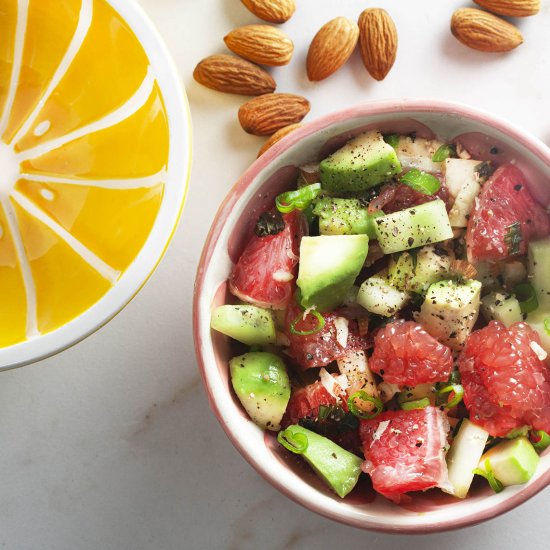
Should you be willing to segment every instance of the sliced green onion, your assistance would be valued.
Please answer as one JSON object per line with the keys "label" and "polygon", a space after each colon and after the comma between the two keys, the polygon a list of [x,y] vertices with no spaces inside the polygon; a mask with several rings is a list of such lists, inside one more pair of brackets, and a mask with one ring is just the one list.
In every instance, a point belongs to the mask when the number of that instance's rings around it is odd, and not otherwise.
{"label": "sliced green onion", "polygon": [[464,392],[463,386],[459,384],[450,384],[445,386],[438,390],[437,395],[439,396],[443,396],[451,392],[454,392],[454,397],[449,401],[443,405],[446,408],[452,408],[456,406],[461,402],[463,398]]}
{"label": "sliced green onion", "polygon": [[383,137],[384,141],[395,149],[398,147],[399,143],[399,136],[396,134],[385,134]]}
{"label": "sliced green onion", "polygon": [[[374,397],[368,394],[364,390],[359,390],[350,396],[348,400],[348,408],[351,413],[357,417],[365,420],[372,419],[379,415],[383,409],[383,403],[378,397]],[[359,409],[355,403],[355,399],[359,399],[370,402],[374,404],[376,408],[372,413],[368,413]]]}
{"label": "sliced green onion", "polygon": [[318,411],[318,420],[323,421],[327,419],[331,411],[331,407],[324,405],[320,405]]}
{"label": "sliced green onion", "polygon": [[459,370],[453,370],[450,375],[449,378],[448,383],[451,384],[461,384],[461,375]]}
{"label": "sliced green onion", "polygon": [[294,434],[290,429],[288,429],[279,432],[277,436],[277,441],[282,445],[288,450],[296,454],[303,454],[307,450],[308,446],[308,440],[306,435],[302,433],[298,433]]}
{"label": "sliced green onion", "polygon": [[405,184],[414,190],[427,195],[432,195],[440,189],[441,183],[436,177],[432,175],[417,169],[412,169],[400,177],[400,182]]}
{"label": "sliced green onion", "polygon": [[[540,453],[550,446],[550,435],[542,430],[532,431],[530,438],[533,445],[536,451]],[[532,440],[535,439],[535,441]]]}
{"label": "sliced green onion", "polygon": [[401,409],[409,411],[419,409],[423,409],[430,405],[430,401],[428,397],[425,397],[420,399],[409,401],[401,403]]}
{"label": "sliced green onion", "polygon": [[320,313],[315,310],[310,310],[307,315],[312,315],[316,318],[317,322],[317,326],[315,328],[308,331],[301,331],[296,328],[296,324],[303,320],[304,315],[301,312],[292,322],[290,326],[290,333],[301,336],[307,336],[318,333],[324,328],[325,324],[325,319]]}
{"label": "sliced green onion", "polygon": [[544,321],[544,327],[546,332],[550,337],[550,317],[546,317]]}
{"label": "sliced green onion", "polygon": [[473,472],[474,474],[479,475],[485,478],[495,493],[501,492],[504,488],[503,484],[495,477],[489,459],[486,459],[484,465],[485,471],[478,468],[474,469]]}
{"label": "sliced green onion", "polygon": [[276,197],[275,202],[277,209],[282,213],[288,213],[296,209],[303,210],[307,208],[311,203],[321,192],[321,183],[314,183],[293,191],[289,191],[281,194]]}
{"label": "sliced green onion", "polygon": [[432,158],[432,162],[441,162],[450,157],[456,157],[456,149],[454,145],[450,144],[445,144],[440,146],[434,154]]}
{"label": "sliced green onion", "polygon": [[538,307],[538,301],[536,291],[530,283],[522,283],[513,288],[513,292],[516,296],[519,301],[520,307],[522,313],[529,313],[536,310]]}

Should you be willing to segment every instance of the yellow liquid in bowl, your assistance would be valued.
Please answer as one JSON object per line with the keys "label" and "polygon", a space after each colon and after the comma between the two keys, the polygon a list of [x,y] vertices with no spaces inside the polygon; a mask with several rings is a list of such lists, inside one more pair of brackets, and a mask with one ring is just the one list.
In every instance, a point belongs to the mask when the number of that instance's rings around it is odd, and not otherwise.
{"label": "yellow liquid in bowl", "polygon": [[136,258],[152,230],[164,197],[164,180],[168,162],[169,130],[163,98],[143,48],[129,27],[104,0],[0,0],[0,348],[55,330],[78,316],[104,296]]}

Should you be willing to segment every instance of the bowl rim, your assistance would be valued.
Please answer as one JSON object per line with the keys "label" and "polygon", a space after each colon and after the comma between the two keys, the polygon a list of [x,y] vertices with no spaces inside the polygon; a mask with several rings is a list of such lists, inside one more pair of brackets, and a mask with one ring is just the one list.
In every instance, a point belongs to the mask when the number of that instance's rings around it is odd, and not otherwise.
{"label": "bowl rim", "polygon": [[366,116],[401,113],[405,115],[410,112],[425,113],[453,114],[490,125],[522,145],[550,167],[550,149],[539,139],[503,118],[459,102],[422,98],[418,99],[393,99],[372,101],[347,108],[322,116],[306,124],[283,138],[255,160],[231,188],[220,205],[206,239],[196,272],[193,301],[193,331],[194,345],[200,374],[211,408],[229,439],[245,460],[270,484],[293,501],[327,518],[349,526],[386,533],[415,534],[436,533],[475,525],[505,513],[525,502],[550,484],[550,468],[533,482],[504,501],[487,508],[476,515],[457,518],[453,517],[427,525],[389,525],[365,519],[353,518],[335,509],[329,509],[290,490],[262,464],[254,460],[248,448],[237,438],[224,418],[221,410],[214,398],[208,382],[207,367],[202,353],[203,345],[200,329],[211,321],[202,317],[200,305],[206,298],[203,294],[203,288],[210,261],[225,222],[226,216],[258,174],[274,160],[304,138],[341,121]]}
{"label": "bowl rim", "polygon": [[97,331],[123,310],[138,293],[152,275],[165,253],[177,228],[186,201],[191,171],[192,147],[192,123],[188,100],[175,63],[163,39],[146,13],[139,4],[125,0],[103,0],[116,11],[139,41],[148,59],[161,93],[168,121],[169,135],[169,150],[165,186],[171,184],[175,188],[173,200],[165,209],[161,206],[151,232],[137,256],[115,284],[100,299],[74,319],[52,331],[7,347],[0,349],[0,372],[20,367],[52,356],[76,344]]}

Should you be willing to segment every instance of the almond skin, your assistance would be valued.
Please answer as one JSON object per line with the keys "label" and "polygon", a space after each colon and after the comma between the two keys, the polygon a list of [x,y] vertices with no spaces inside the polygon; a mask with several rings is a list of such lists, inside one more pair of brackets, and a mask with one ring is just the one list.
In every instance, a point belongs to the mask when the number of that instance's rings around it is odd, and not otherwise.
{"label": "almond skin", "polygon": [[294,46],[292,41],[284,32],[279,29],[269,25],[249,25],[235,29],[228,34],[224,38],[225,43],[230,50],[242,57],[256,63],[272,66],[278,66],[285,65],[289,63],[293,54]]}
{"label": "almond skin", "polygon": [[266,141],[260,149],[257,156],[259,157],[263,154],[276,143],[289,134],[298,128],[302,127],[302,124],[298,123],[296,124],[292,124],[288,126],[282,128],[276,132],[268,139]]}
{"label": "almond skin", "polygon": [[208,57],[199,62],[194,71],[193,76],[196,81],[207,87],[221,92],[254,96],[273,92],[276,88],[276,84],[273,78],[264,70],[250,62],[231,55],[221,54]]}
{"label": "almond skin", "polygon": [[274,23],[284,23],[293,15],[296,9],[295,0],[241,0],[248,10],[261,19]]}
{"label": "almond skin", "polygon": [[379,81],[384,79],[392,67],[395,61],[397,52],[398,40],[397,30],[392,19],[385,10],[378,8],[371,8],[363,11],[360,16],[358,22],[360,34],[360,49],[363,62],[367,70],[373,78]]}
{"label": "almond skin", "polygon": [[310,81],[319,81],[325,79],[339,69],[348,59],[351,55],[357,43],[359,35],[359,30],[357,24],[344,17],[337,17],[327,23],[317,32],[310,45],[307,57],[307,74]]}
{"label": "almond skin", "polygon": [[277,93],[264,95],[251,99],[240,107],[238,114],[239,121],[242,127],[246,132],[254,135],[263,136],[271,135],[285,127],[300,122],[310,110],[310,104],[308,100],[301,96],[285,93]]}
{"label": "almond skin", "polygon": [[500,18],[487,12],[473,8],[462,8],[455,11],[451,20],[451,31],[454,36],[465,45],[476,50],[487,52],[504,52],[512,50],[523,43],[523,37],[521,33],[515,26]]}
{"label": "almond skin", "polygon": [[483,8],[500,15],[514,17],[523,17],[535,15],[540,11],[540,0],[474,0],[474,2]]}

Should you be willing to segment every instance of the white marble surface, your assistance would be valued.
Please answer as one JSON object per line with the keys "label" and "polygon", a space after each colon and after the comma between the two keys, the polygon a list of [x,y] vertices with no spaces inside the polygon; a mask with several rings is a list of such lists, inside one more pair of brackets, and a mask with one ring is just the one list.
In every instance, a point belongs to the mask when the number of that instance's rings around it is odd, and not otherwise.
{"label": "white marble surface", "polygon": [[[489,523],[449,534],[411,537],[385,536],[340,526],[304,510],[268,486],[233,449],[209,409],[200,383],[192,345],[191,309],[194,271],[208,227],[225,192],[254,158],[262,140],[242,133],[235,119],[242,98],[219,94],[200,87],[190,77],[196,61],[210,54],[224,51],[222,37],[235,26],[256,21],[237,0],[140,0],[168,43],[188,91],[194,123],[194,165],[189,196],[183,219],[164,261],[136,299],[106,327],[74,348],[44,362],[0,375],[0,548],[23,550],[118,550],[331,548],[335,547],[393,549],[405,544],[411,549],[476,548],[503,550],[521,547],[541,548],[549,533],[550,490],[546,490],[518,509]],[[458,0],[378,1],[392,13],[399,29],[400,48],[396,65],[387,80],[378,84],[367,76],[357,55],[336,75],[317,85],[307,83],[303,69],[308,41],[322,24],[338,14],[355,18],[364,7],[378,4],[353,0],[299,0],[296,16],[284,26],[297,45],[291,66],[273,71],[282,90],[306,94],[313,103],[310,118],[359,102],[384,97],[427,96],[464,101],[506,117],[550,143],[550,37],[550,0],[543,0],[543,13],[520,23],[527,42],[510,55],[490,55],[469,51],[452,39],[447,27],[453,8],[467,4]]]}

